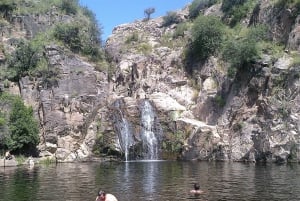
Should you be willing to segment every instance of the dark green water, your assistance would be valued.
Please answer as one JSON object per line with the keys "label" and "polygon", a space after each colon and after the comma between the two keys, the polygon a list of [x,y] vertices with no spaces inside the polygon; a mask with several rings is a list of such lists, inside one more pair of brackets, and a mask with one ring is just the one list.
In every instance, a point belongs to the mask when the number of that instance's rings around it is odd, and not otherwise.
{"label": "dark green water", "polygon": [[[300,164],[283,165],[267,164],[269,165],[255,164],[233,163],[197,162],[183,162],[157,161],[155,162],[144,162],[110,163],[101,164],[95,163],[65,164],[52,165],[50,166],[37,165],[33,168],[24,167],[0,169],[0,201],[94,201],[96,196],[97,190],[100,188],[115,195],[119,201],[150,201],[199,200],[232,200],[263,201],[284,200],[293,201],[300,200]],[[190,196],[189,191],[192,187],[194,182],[200,182],[202,188],[206,193],[198,197]]]}

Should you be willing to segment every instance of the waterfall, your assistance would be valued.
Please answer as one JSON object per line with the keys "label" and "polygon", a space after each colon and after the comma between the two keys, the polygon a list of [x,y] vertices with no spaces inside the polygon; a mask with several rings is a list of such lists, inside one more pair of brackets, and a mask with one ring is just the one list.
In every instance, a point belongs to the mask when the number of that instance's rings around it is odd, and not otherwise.
{"label": "waterfall", "polygon": [[125,155],[125,160],[128,161],[129,159],[129,152],[130,148],[134,143],[134,141],[133,136],[131,131],[131,127],[123,112],[121,108],[122,103],[120,101],[116,101],[114,104],[116,111],[115,113],[114,111],[114,121],[115,119],[114,127],[118,134],[120,143],[120,146]]}
{"label": "waterfall", "polygon": [[148,100],[146,100],[142,102],[141,109],[141,136],[143,144],[143,151],[144,159],[153,160],[157,159],[159,158],[158,154],[159,146],[159,138],[158,138],[161,132],[161,130],[157,120],[156,115],[151,104]]}

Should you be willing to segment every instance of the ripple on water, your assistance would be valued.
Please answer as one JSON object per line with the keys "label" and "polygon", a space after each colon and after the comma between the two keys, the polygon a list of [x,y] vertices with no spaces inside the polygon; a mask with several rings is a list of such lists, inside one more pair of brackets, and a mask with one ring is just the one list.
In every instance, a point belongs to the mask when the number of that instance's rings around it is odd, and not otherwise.
{"label": "ripple on water", "polygon": [[[94,200],[98,189],[100,188],[115,195],[121,201],[139,201],[144,200],[148,201],[167,200],[173,201],[188,200],[228,200],[232,201],[243,200],[251,201],[270,200],[287,200],[292,201],[300,200],[300,165],[269,165],[233,163],[195,162],[161,161],[114,163],[102,163],[62,164],[46,166],[38,165],[31,169],[19,167],[15,168],[0,169],[0,201],[6,201],[19,200],[26,201],[30,200],[43,201],[64,201],[68,200],[73,201]],[[194,182],[200,182],[202,188],[206,193],[197,197],[189,195],[189,191],[192,187]]]}

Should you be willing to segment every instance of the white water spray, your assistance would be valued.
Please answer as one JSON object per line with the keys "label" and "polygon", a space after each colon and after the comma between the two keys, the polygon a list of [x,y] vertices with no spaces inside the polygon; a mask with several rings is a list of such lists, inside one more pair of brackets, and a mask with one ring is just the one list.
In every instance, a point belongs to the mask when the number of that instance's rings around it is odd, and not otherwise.
{"label": "white water spray", "polygon": [[144,101],[141,107],[141,123],[142,129],[141,136],[143,141],[144,155],[144,159],[146,159],[153,160],[158,159],[158,141],[155,134],[154,129],[155,131],[155,114],[151,105],[149,101],[145,100],[147,101]]}
{"label": "white water spray", "polygon": [[128,161],[129,157],[129,152],[130,148],[134,143],[134,141],[130,127],[130,125],[128,121],[120,108],[120,103],[118,102],[115,103],[116,108],[118,108],[116,115],[115,113],[115,118],[116,124],[115,122],[115,127],[118,132],[119,137],[120,145],[125,155],[125,160]]}

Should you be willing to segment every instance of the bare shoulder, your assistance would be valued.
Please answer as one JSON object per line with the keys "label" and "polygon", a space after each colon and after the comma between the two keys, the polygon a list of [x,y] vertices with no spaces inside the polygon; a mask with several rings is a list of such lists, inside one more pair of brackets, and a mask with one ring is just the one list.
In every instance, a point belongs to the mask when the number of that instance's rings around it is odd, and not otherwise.
{"label": "bare shoulder", "polygon": [[116,197],[114,195],[110,194],[106,194],[106,200],[104,201],[118,201]]}

